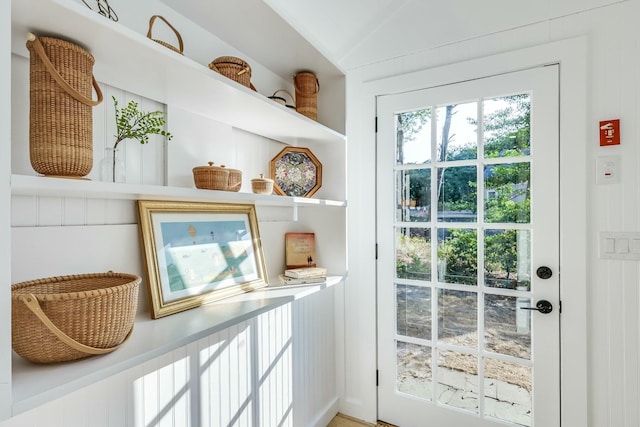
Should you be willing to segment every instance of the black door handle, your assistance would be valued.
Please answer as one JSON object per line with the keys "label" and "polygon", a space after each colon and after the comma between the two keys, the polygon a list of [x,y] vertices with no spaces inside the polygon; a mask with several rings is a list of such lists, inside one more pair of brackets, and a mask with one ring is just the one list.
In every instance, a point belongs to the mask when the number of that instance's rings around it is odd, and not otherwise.
{"label": "black door handle", "polygon": [[540,313],[547,314],[552,312],[553,308],[552,304],[549,301],[545,300],[540,300],[536,303],[536,307],[520,307],[521,309],[526,310],[530,310],[539,311]]}

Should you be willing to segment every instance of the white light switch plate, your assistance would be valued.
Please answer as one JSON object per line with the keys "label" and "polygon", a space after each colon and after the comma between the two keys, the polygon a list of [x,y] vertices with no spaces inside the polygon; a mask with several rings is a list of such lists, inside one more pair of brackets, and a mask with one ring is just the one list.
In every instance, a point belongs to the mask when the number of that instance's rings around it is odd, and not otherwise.
{"label": "white light switch plate", "polygon": [[600,232],[599,237],[599,258],[604,259],[640,260],[640,232]]}

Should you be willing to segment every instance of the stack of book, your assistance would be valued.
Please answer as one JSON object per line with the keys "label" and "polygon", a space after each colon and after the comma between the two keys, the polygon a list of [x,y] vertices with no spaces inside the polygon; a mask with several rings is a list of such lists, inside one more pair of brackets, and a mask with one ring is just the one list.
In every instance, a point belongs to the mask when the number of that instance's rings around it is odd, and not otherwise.
{"label": "stack of book", "polygon": [[321,283],[325,282],[327,277],[327,271],[325,268],[317,267],[310,267],[306,268],[298,268],[285,270],[284,274],[279,276],[283,284],[288,285],[308,284]]}

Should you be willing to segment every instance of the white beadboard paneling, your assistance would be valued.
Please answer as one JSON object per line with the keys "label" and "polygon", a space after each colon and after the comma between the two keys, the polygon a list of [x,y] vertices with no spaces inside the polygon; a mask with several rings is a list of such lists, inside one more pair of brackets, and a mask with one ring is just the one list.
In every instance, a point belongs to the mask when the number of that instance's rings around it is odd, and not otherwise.
{"label": "white beadboard paneling", "polygon": [[210,160],[217,166],[224,164],[233,167],[231,163],[234,159],[236,148],[233,140],[232,127],[169,105],[168,114],[171,119],[171,126],[170,131],[175,137],[167,144],[168,168],[168,185],[172,186],[193,188],[194,184],[192,171],[193,167],[207,165]]}
{"label": "white beadboard paneling", "polygon": [[64,222],[64,200],[56,197],[39,197],[37,204],[37,217],[38,225],[43,226],[61,226]]}
{"label": "white beadboard paneling", "polygon": [[11,225],[15,227],[18,226],[32,226],[38,224],[38,197],[34,196],[13,196],[10,198],[11,202]]}
{"label": "white beadboard paneling", "polygon": [[65,198],[63,201],[63,225],[84,225],[86,222],[86,199],[77,199]]}
{"label": "white beadboard paneling", "polygon": [[[89,177],[94,180],[101,180],[100,164],[105,155],[105,148],[112,148],[114,143],[117,130],[113,97],[117,100],[119,109],[125,108],[130,101],[137,101],[139,110],[143,112],[161,111],[165,114],[166,124],[165,128],[171,132],[165,106],[161,103],[114,87],[103,83],[99,83],[104,96],[104,101],[93,110],[93,147],[94,165]],[[141,144],[136,140],[129,139],[121,141],[118,145],[118,156],[125,165],[125,182],[135,184],[148,184],[163,185],[165,172],[165,138],[159,135],[150,135],[148,144]]]}

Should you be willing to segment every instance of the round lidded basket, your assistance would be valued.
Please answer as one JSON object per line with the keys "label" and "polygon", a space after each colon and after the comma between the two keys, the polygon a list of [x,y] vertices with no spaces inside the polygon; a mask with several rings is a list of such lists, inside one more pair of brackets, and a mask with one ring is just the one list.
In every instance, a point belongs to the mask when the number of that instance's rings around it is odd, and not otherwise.
{"label": "round lidded basket", "polygon": [[208,65],[210,69],[223,75],[255,91],[255,89],[251,83],[251,68],[248,63],[240,58],[231,56],[223,56],[215,59]]}
{"label": "round lidded basket", "polygon": [[201,189],[218,190],[227,191],[229,183],[229,169],[225,169],[224,165],[219,166],[215,166],[213,162],[208,162],[208,166],[202,166],[194,167],[193,170],[194,181],[196,188]]}
{"label": "round lidded basket", "polygon": [[241,188],[242,184],[242,171],[237,169],[233,169],[229,168],[228,184],[227,191],[235,192],[239,192]]}
{"label": "round lidded basket", "polygon": [[12,285],[12,346],[15,352],[25,359],[38,363],[51,363],[75,360],[94,355],[105,354],[115,350],[124,344],[131,334],[136,315],[140,277],[132,274],[109,272],[44,278]]}
{"label": "round lidded basket", "polygon": [[272,194],[273,191],[274,181],[273,179],[265,178],[261,173],[259,178],[255,178],[251,180],[253,193],[258,194]]}

